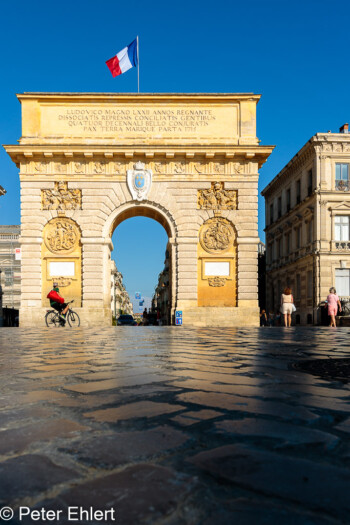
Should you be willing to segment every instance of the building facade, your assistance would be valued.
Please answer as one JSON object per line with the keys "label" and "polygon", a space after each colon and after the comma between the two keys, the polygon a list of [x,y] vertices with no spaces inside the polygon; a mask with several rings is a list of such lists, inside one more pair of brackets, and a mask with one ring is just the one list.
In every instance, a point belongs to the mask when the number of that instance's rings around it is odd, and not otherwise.
{"label": "building facade", "polygon": [[171,269],[172,265],[171,256],[171,248],[169,243],[166,248],[164,264],[164,267],[158,277],[158,282],[155,288],[155,292],[152,301],[152,311],[159,312],[159,316],[160,324],[165,325],[171,324],[171,298],[172,280]]}
{"label": "building facade", "polygon": [[119,317],[120,314],[128,314],[133,315],[133,306],[128,293],[125,288],[123,281],[123,276],[121,272],[117,269],[115,261],[111,259],[111,309],[115,318]]}
{"label": "building facade", "polygon": [[265,199],[266,227],[266,292],[267,310],[274,312],[279,310],[281,293],[286,286],[291,287],[296,307],[295,322],[303,325],[320,323],[322,311],[319,304],[327,298],[330,286],[335,286],[340,297],[346,299],[350,298],[350,139],[347,123],[336,133],[318,133],[310,139],[282,170],[261,192]]}
{"label": "building facade", "polygon": [[2,306],[5,308],[10,308],[19,309],[21,301],[21,261],[20,244],[19,240],[20,234],[20,225],[0,225],[0,284],[2,291]]}

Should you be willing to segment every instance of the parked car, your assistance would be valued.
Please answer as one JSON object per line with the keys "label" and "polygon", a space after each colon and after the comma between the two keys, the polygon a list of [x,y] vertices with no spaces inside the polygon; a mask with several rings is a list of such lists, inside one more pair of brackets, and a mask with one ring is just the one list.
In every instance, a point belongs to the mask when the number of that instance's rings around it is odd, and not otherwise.
{"label": "parked car", "polygon": [[117,320],[117,326],[129,325],[130,326],[136,326],[137,324],[132,315],[126,314],[121,314]]}

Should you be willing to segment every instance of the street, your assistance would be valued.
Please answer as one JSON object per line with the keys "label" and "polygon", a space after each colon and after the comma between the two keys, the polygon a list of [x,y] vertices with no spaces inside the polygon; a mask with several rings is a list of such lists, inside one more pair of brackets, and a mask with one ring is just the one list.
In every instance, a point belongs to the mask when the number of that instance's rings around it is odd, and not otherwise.
{"label": "street", "polygon": [[115,510],[117,524],[157,523],[173,525],[195,524],[212,525],[308,524],[321,525],[348,522],[350,507],[348,489],[350,485],[349,408],[350,388],[346,380],[326,379],[294,369],[293,364],[308,360],[349,358],[349,329],[318,327],[216,329],[195,329],[175,327],[113,327],[105,329],[36,329],[4,328],[0,330],[1,389],[0,400],[0,506],[14,509],[15,516],[11,523],[33,523],[28,510],[60,512],[57,524],[69,523],[67,509],[82,507],[87,520],[79,523],[101,523],[96,510],[109,513],[108,524]]}

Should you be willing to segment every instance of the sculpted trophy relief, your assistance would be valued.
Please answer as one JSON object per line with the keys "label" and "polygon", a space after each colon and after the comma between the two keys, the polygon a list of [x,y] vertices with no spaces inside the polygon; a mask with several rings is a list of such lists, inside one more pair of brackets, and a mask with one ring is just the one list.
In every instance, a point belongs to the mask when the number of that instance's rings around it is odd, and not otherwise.
{"label": "sculpted trophy relief", "polygon": [[211,184],[211,188],[202,190],[198,190],[198,209],[218,209],[233,210],[237,209],[237,190],[225,190],[223,182],[215,182]]}
{"label": "sculpted trophy relief", "polygon": [[68,183],[63,181],[55,182],[54,190],[42,190],[42,210],[68,210],[81,209],[81,189],[68,189]]}

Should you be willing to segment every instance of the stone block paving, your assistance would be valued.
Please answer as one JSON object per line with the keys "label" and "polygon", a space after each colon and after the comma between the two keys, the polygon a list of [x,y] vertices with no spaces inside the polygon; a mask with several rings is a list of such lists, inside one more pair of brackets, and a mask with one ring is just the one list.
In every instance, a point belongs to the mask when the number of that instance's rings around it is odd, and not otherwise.
{"label": "stone block paving", "polygon": [[[49,330],[8,328],[0,329],[0,506],[13,506],[16,515],[9,523],[35,523],[28,518],[18,521],[19,506],[61,511],[59,519],[50,523],[98,523],[180,525],[318,525],[350,523],[350,383],[298,371],[293,364],[312,359],[341,359],[349,357],[349,330],[324,328],[196,329],[169,327],[112,327],[108,329]],[[110,517],[68,521],[68,509],[71,505],[104,510],[115,508],[115,521]],[[37,523],[49,523],[42,518]]]}

